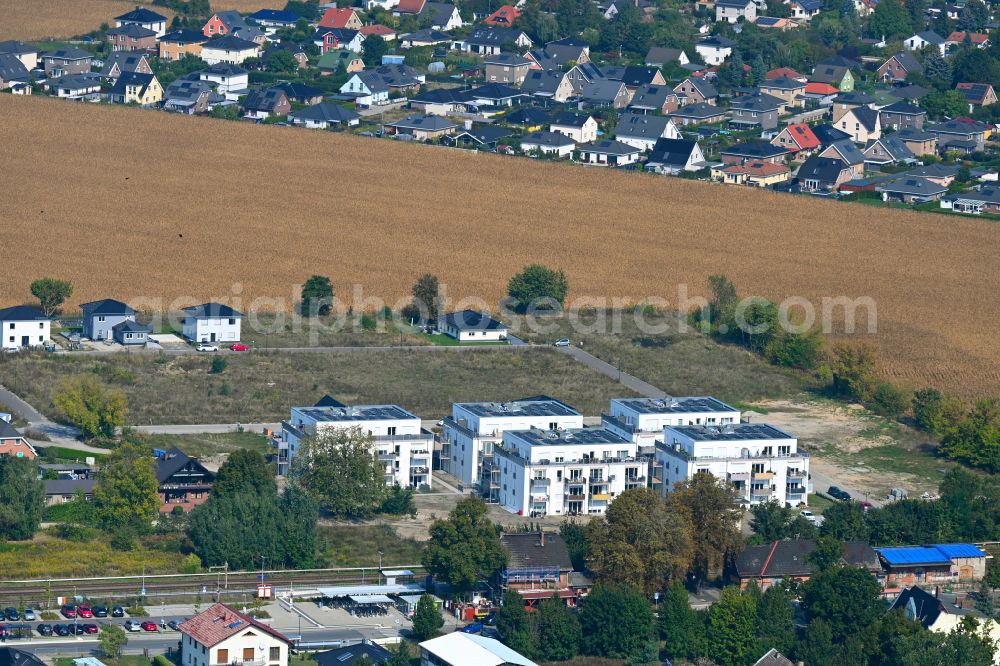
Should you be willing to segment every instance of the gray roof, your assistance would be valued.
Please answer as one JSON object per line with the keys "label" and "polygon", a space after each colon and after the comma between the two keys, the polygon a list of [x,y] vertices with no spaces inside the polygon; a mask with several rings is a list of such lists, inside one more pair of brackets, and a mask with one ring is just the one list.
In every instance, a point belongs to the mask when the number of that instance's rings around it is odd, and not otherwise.
{"label": "gray roof", "polygon": [[83,74],[65,75],[61,77],[46,80],[45,85],[50,88],[65,88],[71,90],[81,89],[93,87],[100,87],[101,84],[99,74],[87,73]]}
{"label": "gray roof", "polygon": [[210,95],[214,89],[207,81],[179,79],[171,83],[164,92],[164,102],[177,104],[182,103],[195,103],[204,95]]}
{"label": "gray roof", "polygon": [[656,139],[660,138],[671,121],[667,116],[661,116],[626,113],[621,115],[615,129],[615,135],[619,136],[649,139]]}
{"label": "gray roof", "polygon": [[945,44],[946,39],[932,30],[919,32],[916,36],[931,44],[938,46]]}
{"label": "gray roof", "polygon": [[851,110],[856,120],[869,131],[874,131],[878,123],[879,115],[877,111],[869,107],[862,106]]}
{"label": "gray roof", "polygon": [[804,89],[806,84],[794,78],[786,76],[781,76],[760,83],[760,88],[774,88],[784,90],[789,90]]}
{"label": "gray roof", "polygon": [[771,425],[759,423],[739,423],[725,426],[666,426],[669,428],[696,441],[734,441],[757,440],[786,439],[793,438],[793,436]]}
{"label": "gray roof", "polygon": [[44,666],[45,662],[30,652],[10,647],[2,647],[0,650],[0,666]]}
{"label": "gray roof", "polygon": [[973,120],[958,120],[956,119],[925,127],[926,130],[936,134],[944,133],[945,134],[970,135],[981,134],[987,130],[988,126],[984,123]]}
{"label": "gray roof", "polygon": [[494,27],[485,25],[481,25],[474,28],[467,38],[464,41],[469,44],[489,46],[500,46],[507,43],[513,43],[523,35],[526,36],[523,30],[514,28],[500,27]]}
{"label": "gray roof", "polygon": [[156,36],[156,32],[137,24],[131,23],[126,23],[119,27],[109,29],[106,34],[111,35],[123,35],[127,37],[131,37],[137,39],[147,38]]}
{"label": "gray roof", "polygon": [[902,128],[893,134],[894,136],[906,141],[928,141],[936,139],[936,135],[925,130],[913,128]]}
{"label": "gray roof", "polygon": [[226,305],[212,302],[189,307],[183,309],[187,316],[195,318],[241,318],[243,314]]}
{"label": "gray roof", "polygon": [[203,32],[192,30],[183,29],[171,32],[159,38],[160,42],[191,44],[196,43],[202,43],[206,42],[210,39],[204,36]]}
{"label": "gray roof", "polygon": [[484,63],[488,65],[491,64],[495,64],[507,66],[517,66],[530,65],[532,61],[518,54],[510,53],[499,53],[499,54],[488,56],[484,58]]}
{"label": "gray roof", "polygon": [[479,417],[507,416],[511,415],[526,416],[579,416],[580,412],[557,400],[549,399],[534,400],[530,398],[502,403],[492,402],[464,403],[455,403]]}
{"label": "gray roof", "polygon": [[677,414],[701,412],[738,412],[739,410],[713,397],[707,396],[691,396],[687,397],[651,398],[633,398],[619,399],[615,401],[641,414]]}
{"label": "gray roof", "polygon": [[79,305],[85,316],[104,315],[131,315],[135,314],[135,310],[123,302],[113,299],[102,299],[95,301]]}
{"label": "gray roof", "polygon": [[894,59],[908,72],[923,72],[923,66],[910,51],[903,51],[892,56],[888,59]]}
{"label": "gray roof", "polygon": [[310,120],[319,122],[336,123],[347,123],[360,118],[359,114],[352,110],[330,102],[324,102],[296,111],[290,114],[293,119],[298,120]]}
{"label": "gray roof", "polygon": [[227,35],[221,38],[209,40],[203,44],[203,49],[214,49],[230,51],[241,51],[260,48],[256,42],[249,41],[232,35]]}
{"label": "gray roof", "polygon": [[834,149],[840,157],[840,160],[849,165],[854,165],[864,163],[864,157],[857,145],[848,139],[831,142],[828,147]]}
{"label": "gray roof", "polygon": [[953,200],[963,200],[995,204],[1000,206],[1000,188],[994,187],[984,187],[979,190],[966,191],[952,194],[947,196],[946,199]]}
{"label": "gray roof", "polygon": [[716,48],[730,48],[736,45],[736,42],[723,36],[715,35],[702,39],[697,42],[696,46],[706,46]]}
{"label": "gray roof", "polygon": [[809,81],[819,83],[836,84],[842,81],[849,71],[849,68],[840,66],[830,65],[817,65]]}
{"label": "gray roof", "polygon": [[625,84],[621,81],[605,79],[600,79],[587,83],[582,89],[580,97],[585,100],[593,102],[602,102],[613,103],[622,93],[625,88]]}
{"label": "gray roof", "polygon": [[902,177],[890,180],[882,183],[876,187],[877,191],[919,196],[930,196],[940,194],[947,192],[947,187],[940,185],[935,182],[925,178],[914,176],[908,176],[904,174]]}
{"label": "gray roof", "polygon": [[258,90],[254,90],[249,93],[244,100],[242,105],[245,110],[262,111],[272,112],[283,100],[287,101],[287,95],[283,90],[276,88],[270,88],[264,91]]}
{"label": "gray roof", "polygon": [[716,106],[701,102],[699,103],[687,105],[676,110],[668,115],[686,118],[702,119],[725,115],[725,111]]}
{"label": "gray roof", "polygon": [[749,141],[747,142],[737,143],[721,150],[719,155],[732,155],[746,158],[759,159],[767,159],[789,154],[791,152],[786,148],[777,146],[765,141]]}
{"label": "gray roof", "polygon": [[461,311],[448,313],[443,315],[442,319],[447,326],[451,326],[461,331],[500,331],[505,330],[509,327],[497,320],[492,318],[489,314],[469,309]]}
{"label": "gray roof", "polygon": [[430,16],[432,25],[446,25],[455,10],[455,5],[450,3],[438,2],[425,2],[419,14],[420,17]]}
{"label": "gray roof", "polygon": [[238,11],[232,10],[215,12],[215,14],[223,24],[225,24],[230,29],[242,27],[248,27],[248,24],[243,16]]}
{"label": "gray roof", "polygon": [[521,85],[521,91],[527,94],[531,94],[547,96],[555,94],[565,75],[561,72],[555,71],[530,70]]}
{"label": "gray roof", "polygon": [[839,178],[843,171],[849,169],[849,165],[839,159],[815,156],[811,156],[800,166],[797,177],[800,181],[806,179],[815,180],[824,185],[833,185]]}
{"label": "gray roof", "polygon": [[400,129],[407,129],[431,131],[437,131],[449,129],[457,127],[455,123],[439,116],[425,115],[421,116],[411,116],[392,123],[386,123],[386,125]]}
{"label": "gray roof", "polygon": [[660,66],[677,61],[683,52],[681,49],[662,47],[651,47],[647,53],[645,60],[647,65],[656,66]]}
{"label": "gray roof", "polygon": [[312,658],[321,666],[352,666],[355,662],[363,657],[367,657],[375,665],[387,663],[394,656],[388,650],[374,643],[361,643],[312,654]]}
{"label": "gray roof", "polygon": [[144,7],[137,6],[134,10],[115,17],[116,21],[124,22],[143,23],[147,23],[166,22],[166,17],[156,12]]}
{"label": "gray roof", "polygon": [[144,54],[122,51],[111,52],[104,65],[101,71],[101,75],[106,77],[111,75],[113,69],[117,64],[118,72],[135,72],[144,60],[148,63],[148,57]]}
{"label": "gray roof", "polygon": [[96,483],[96,479],[57,479],[55,480],[43,480],[46,495],[72,495],[81,490],[86,494],[92,494]]}
{"label": "gray roof", "polygon": [[305,415],[319,422],[344,422],[390,420],[419,419],[416,415],[397,405],[360,405],[358,406],[336,407],[309,407],[298,410]]}
{"label": "gray roof", "polygon": [[852,91],[850,92],[842,93],[833,99],[834,103],[863,106],[871,104],[876,102],[876,99],[866,93],[858,91]]}
{"label": "gray roof", "polygon": [[649,164],[662,164],[677,167],[682,167],[686,165],[697,145],[695,141],[679,139],[673,139],[659,138],[652,150],[648,162]]}
{"label": "gray roof", "polygon": [[0,437],[13,439],[22,437],[21,433],[9,423],[6,420],[0,419]]}
{"label": "gray roof", "polygon": [[76,47],[68,47],[45,53],[42,58],[53,58],[65,60],[77,60],[92,59],[92,54]]}
{"label": "gray roof", "polygon": [[509,555],[507,567],[508,572],[519,570],[547,568],[569,571],[573,570],[571,559],[565,543],[560,535],[555,532],[531,532],[527,533],[505,533],[500,536],[502,545]]}
{"label": "gray roof", "polygon": [[768,94],[761,93],[754,95],[746,95],[734,98],[731,103],[731,108],[744,111],[763,112],[777,111],[785,102],[778,98]]}
{"label": "gray roof", "polygon": [[893,161],[903,161],[915,159],[914,155],[903,140],[893,134],[882,136],[879,140],[870,140],[866,146],[866,150],[877,144],[881,145]]}
{"label": "gray roof", "polygon": [[0,81],[26,81],[30,79],[30,73],[18,57],[12,53],[0,53]]}
{"label": "gray roof", "polygon": [[45,316],[41,308],[31,305],[21,305],[0,309],[0,322],[17,321],[46,321],[52,318]]}
{"label": "gray roof", "polygon": [[[692,76],[685,80],[690,83],[705,99],[711,99],[718,96],[718,92],[713,84],[712,84],[703,77],[696,77]],[[678,84],[677,88],[684,83]]]}
{"label": "gray roof", "polygon": [[513,435],[523,440],[531,446],[555,446],[578,445],[614,444],[625,444],[630,441],[612,432],[601,428],[573,428],[558,430],[544,430],[536,429],[517,431],[508,431]]}
{"label": "gray roof", "polygon": [[882,113],[889,113],[913,116],[926,115],[926,111],[915,104],[908,100],[902,100],[878,109]]}
{"label": "gray roof", "polygon": [[555,147],[574,146],[576,142],[572,139],[564,134],[556,132],[546,131],[540,131],[525,135],[521,139],[521,144],[535,145],[551,147]]}
{"label": "gray roof", "polygon": [[3,41],[0,41],[0,54],[7,53],[17,55],[30,54],[28,53],[34,54],[38,52],[37,48],[33,46],[17,40],[7,40]]}
{"label": "gray roof", "polygon": [[220,62],[210,66],[203,70],[201,70],[201,73],[218,75],[231,76],[239,75],[248,73],[246,69],[236,64]]}
{"label": "gray roof", "polygon": [[600,140],[579,145],[578,150],[582,151],[621,156],[640,153],[639,148],[613,140]]}
{"label": "gray roof", "polygon": [[586,114],[577,114],[570,112],[560,112],[551,120],[551,125],[580,128],[584,127],[589,120],[591,120],[591,116]]}
{"label": "gray roof", "polygon": [[125,320],[112,327],[113,332],[134,333],[152,333],[152,327],[139,323],[133,320]]}
{"label": "gray roof", "polygon": [[961,168],[961,165],[947,165],[938,163],[927,165],[906,171],[906,175],[930,178],[942,178],[955,177]]}
{"label": "gray roof", "polygon": [[668,85],[646,84],[638,87],[628,107],[630,108],[656,110],[662,109],[670,97],[675,95],[672,88]]}

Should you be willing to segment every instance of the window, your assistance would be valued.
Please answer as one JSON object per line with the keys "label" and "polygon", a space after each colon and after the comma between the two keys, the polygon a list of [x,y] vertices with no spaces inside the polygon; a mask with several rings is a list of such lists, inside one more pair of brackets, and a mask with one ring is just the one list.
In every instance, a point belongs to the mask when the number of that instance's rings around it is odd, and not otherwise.
{"label": "window", "polygon": [[228,649],[218,649],[218,656],[217,661],[221,664],[227,664],[229,659],[228,654]]}
{"label": "window", "polygon": [[274,661],[278,661],[280,658],[280,647],[270,647],[269,652],[269,660]]}
{"label": "window", "polygon": [[243,661],[254,661],[254,647],[243,648]]}
{"label": "window", "polygon": [[397,431],[397,426],[387,427],[387,434],[390,436],[395,436]]}

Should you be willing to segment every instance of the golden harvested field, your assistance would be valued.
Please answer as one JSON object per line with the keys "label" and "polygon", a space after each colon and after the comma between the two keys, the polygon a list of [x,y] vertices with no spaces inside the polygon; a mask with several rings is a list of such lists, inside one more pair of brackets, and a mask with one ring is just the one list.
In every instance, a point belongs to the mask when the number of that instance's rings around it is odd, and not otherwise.
{"label": "golden harvested field", "polygon": [[934,385],[968,395],[1000,390],[1000,293],[994,288],[1000,271],[1000,226],[989,222],[874,208],[666,178],[622,173],[280,127],[268,127],[45,99],[0,96],[0,139],[7,167],[0,171],[0,217],[5,252],[0,304],[29,300],[28,283],[42,274],[66,277],[75,282],[74,304],[98,297],[188,299],[224,298],[238,290],[243,307],[255,296],[290,299],[293,287],[312,273],[331,275],[340,296],[359,283],[367,294],[392,299],[406,295],[415,277],[428,270],[438,274],[451,297],[480,296],[495,304],[509,276],[531,261],[566,269],[572,296],[620,297],[633,304],[655,295],[677,304],[677,284],[687,283],[692,294],[704,293],[707,275],[725,273],[745,292],[777,299],[800,295],[817,304],[822,297],[869,296],[878,304],[878,334],[870,338],[881,348],[889,376],[901,381]]}
{"label": "golden harvested field", "polygon": [[[0,40],[12,39],[29,40],[70,37],[89,32],[106,22],[113,26],[112,18],[130,10],[137,4],[150,4],[142,0],[0,0]],[[160,6],[155,10],[171,18],[174,13]]]}

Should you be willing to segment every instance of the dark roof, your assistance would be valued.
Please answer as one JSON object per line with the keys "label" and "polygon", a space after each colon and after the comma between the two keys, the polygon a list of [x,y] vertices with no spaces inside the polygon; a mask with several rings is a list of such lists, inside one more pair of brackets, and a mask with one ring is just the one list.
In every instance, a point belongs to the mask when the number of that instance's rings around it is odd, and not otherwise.
{"label": "dark roof", "polygon": [[212,74],[228,76],[232,76],[246,74],[247,70],[236,64],[220,62],[210,66],[203,70],[201,70],[201,73],[208,74]]}
{"label": "dark roof", "polygon": [[315,403],[314,407],[329,407],[344,408],[348,406],[334,398],[328,394],[325,394],[320,400]]}
{"label": "dark roof", "polygon": [[385,664],[393,657],[392,653],[377,644],[369,643],[362,643],[313,654],[313,659],[321,666],[350,666],[363,657],[367,657],[373,664]]}
{"label": "dark roof", "polygon": [[771,143],[760,141],[752,141],[748,142],[734,144],[720,151],[720,155],[732,155],[751,158],[764,159],[789,154],[789,150],[785,148],[773,145]]}
{"label": "dark roof", "polygon": [[137,71],[139,66],[145,61],[148,66],[148,57],[143,53],[138,53],[122,51],[115,51],[106,60],[101,72],[102,76],[111,76],[112,70],[117,66],[118,72],[133,72]]}
{"label": "dark roof", "polygon": [[331,123],[344,122],[350,122],[361,117],[355,111],[345,108],[339,105],[327,102],[323,102],[297,111],[293,111],[291,115],[294,119],[306,119],[315,121]]}
{"label": "dark roof", "polygon": [[126,23],[119,27],[109,29],[106,34],[111,35],[122,35],[139,39],[141,38],[156,37],[156,32],[135,23]]}
{"label": "dark roof", "polygon": [[0,81],[10,81],[14,80],[21,81],[26,81],[30,79],[30,73],[19,58],[14,53],[0,53]]}
{"label": "dark roof", "polygon": [[183,29],[168,33],[159,39],[160,42],[181,43],[202,43],[206,42],[210,39],[204,36],[204,34],[198,31]]}
{"label": "dark roof", "polygon": [[672,88],[667,85],[649,84],[645,84],[637,88],[629,105],[630,108],[654,109],[660,109],[667,101],[669,97],[675,95]]}
{"label": "dark roof", "polygon": [[523,136],[521,139],[521,144],[535,145],[552,147],[571,146],[576,143],[573,139],[562,133],[549,131],[538,131]]}
{"label": "dark roof", "polygon": [[915,160],[915,156],[907,146],[904,140],[892,134],[883,136],[877,140],[870,140],[866,146],[865,150],[867,150],[878,143],[888,154],[893,161]]}
{"label": "dark roof", "polygon": [[852,91],[850,92],[842,93],[833,99],[834,103],[865,106],[876,102],[875,98],[863,92],[857,91]]}
{"label": "dark roof", "polygon": [[506,53],[498,53],[500,54],[491,55],[484,58],[484,64],[496,64],[508,66],[513,66],[530,65],[532,61],[518,54]]}
{"label": "dark roof", "polygon": [[140,90],[140,95],[144,93],[146,88],[154,81],[156,75],[129,71],[122,71],[114,85],[110,91],[110,95],[118,95],[122,96],[126,95],[128,86],[139,86]]}
{"label": "dark roof", "polygon": [[68,479],[42,480],[46,495],[71,495],[81,490],[86,494],[92,494],[97,480],[93,479],[80,478],[74,479],[70,478]]}
{"label": "dark roof", "polygon": [[466,96],[472,98],[477,98],[495,100],[503,100],[522,96],[521,90],[499,83],[488,83],[467,92]]}
{"label": "dark roof", "polygon": [[531,533],[506,533],[501,536],[501,541],[509,556],[507,567],[508,571],[539,568],[558,568],[562,571],[570,571],[574,569],[565,543],[560,535],[554,532],[533,532]]}
{"label": "dark roof", "polygon": [[890,180],[879,185],[875,190],[883,192],[919,196],[930,196],[947,192],[947,187],[938,184],[925,178],[914,176],[905,176]]}
{"label": "dark roof", "polygon": [[385,124],[399,129],[413,129],[433,131],[438,131],[445,130],[457,127],[456,124],[440,116],[425,115],[421,116],[411,116],[395,122]]}
{"label": "dark roof", "polygon": [[626,94],[626,84],[619,80],[599,79],[588,83],[583,87],[580,96],[583,100],[601,103],[614,103],[621,95]]}
{"label": "dark roof", "polygon": [[435,88],[422,91],[410,99],[410,103],[427,104],[447,104],[451,103],[462,102],[466,100],[465,90],[461,88]]}
{"label": "dark roof", "polygon": [[647,65],[656,66],[661,66],[678,60],[683,52],[681,49],[662,47],[651,47],[647,53],[645,60]]}
{"label": "dark roof", "polygon": [[915,104],[908,100],[901,100],[899,101],[879,109],[880,112],[888,113],[892,113],[904,115],[926,115],[926,111]]}
{"label": "dark roof", "polygon": [[0,419],[0,437],[9,438],[21,438],[22,434],[8,422],[6,420]]}
{"label": "dark roof", "polygon": [[44,666],[44,662],[33,654],[28,652],[10,647],[2,647],[0,650],[0,666]]}
{"label": "dark roof", "polygon": [[628,155],[640,152],[639,149],[627,144],[613,140],[600,140],[588,143],[582,144],[577,147],[581,151],[593,152],[605,154],[620,155]]}
{"label": "dark roof", "polygon": [[814,69],[812,76],[810,77],[810,81],[818,83],[825,83],[834,84],[842,81],[849,71],[849,68],[835,65],[817,65]]}
{"label": "dark roof", "polygon": [[451,17],[455,9],[455,5],[450,3],[429,1],[424,3],[423,7],[419,13],[420,18],[429,16],[433,25],[445,25]]}
{"label": "dark roof", "polygon": [[940,46],[946,42],[945,38],[932,30],[918,32],[916,36],[933,45]]}
{"label": "dark roof", "polygon": [[650,155],[649,163],[665,164],[675,166],[685,166],[697,144],[695,141],[676,139],[671,139],[659,138],[653,148]]}
{"label": "dark roof", "polygon": [[244,315],[228,306],[218,303],[213,302],[185,308],[182,310],[189,316],[196,318],[224,318],[241,317]]}
{"label": "dark roof", "polygon": [[112,331],[126,333],[130,332],[135,333],[152,333],[152,327],[139,323],[133,320],[125,320],[112,327]]}
{"label": "dark roof", "polygon": [[258,43],[238,38],[231,35],[227,35],[217,39],[212,39],[204,43],[203,48],[208,48],[225,50],[230,51],[240,51],[259,48]]}
{"label": "dark roof", "polygon": [[840,160],[850,165],[856,165],[864,162],[864,156],[856,144],[846,139],[833,142],[827,148],[832,148],[840,156]]}
{"label": "dark roof", "polygon": [[901,609],[912,621],[919,621],[924,628],[928,628],[934,624],[942,612],[946,612],[941,601],[931,594],[917,587],[911,587],[902,591],[892,603],[889,610]]}
{"label": "dark roof", "polygon": [[298,83],[281,83],[272,87],[272,90],[280,90],[284,92],[289,99],[302,100],[324,96],[324,91],[314,87]]}
{"label": "dark roof", "polygon": [[936,135],[921,129],[913,128],[901,128],[892,135],[905,141],[928,141],[936,139]]}
{"label": "dark roof", "polygon": [[116,314],[128,315],[135,314],[135,310],[126,304],[120,301],[112,299],[102,299],[95,301],[79,305],[85,316]]}
{"label": "dark roof", "polygon": [[207,471],[196,459],[191,458],[175,447],[167,450],[165,455],[157,459],[156,468],[156,476],[159,483],[162,484],[166,482],[175,474],[188,464],[192,462],[204,472],[214,479],[214,475]]}
{"label": "dark roof", "polygon": [[814,126],[812,130],[821,144],[827,145],[837,141],[851,138],[852,136],[828,124]]}
{"label": "dark roof", "polygon": [[668,115],[673,116],[698,119],[708,118],[725,115],[725,111],[719,107],[702,102],[693,104],[682,107]]}
{"label": "dark roof", "polygon": [[634,66],[627,66],[622,74],[621,79],[627,86],[635,87],[640,85],[653,83],[656,76],[661,73],[657,67]]}
{"label": "dark roof", "polygon": [[582,128],[592,117],[588,115],[575,114],[570,112],[561,112],[554,117],[551,122],[552,125],[557,125]]}
{"label": "dark roof", "polygon": [[494,319],[487,314],[469,309],[463,310],[464,311],[448,313],[442,316],[445,324],[453,327],[461,331],[470,330],[494,331],[507,329],[506,325]]}
{"label": "dark roof", "polygon": [[484,144],[495,142],[502,138],[512,136],[515,132],[508,128],[498,125],[481,125],[458,133],[455,138],[463,136],[467,136],[479,143]]}
{"label": "dark roof", "polygon": [[762,94],[740,96],[732,100],[731,104],[731,108],[744,111],[759,112],[766,112],[778,110],[785,102],[780,99],[768,94],[760,93]]}
{"label": "dark roof", "polygon": [[522,92],[540,94],[555,94],[565,75],[563,72],[555,71],[529,70],[524,80],[521,85]]}
{"label": "dark roof", "polygon": [[498,27],[480,25],[474,28],[467,38],[464,41],[469,44],[475,44],[493,46],[500,46],[506,43],[514,43],[525,31],[516,28]]}
{"label": "dark roof", "polygon": [[45,53],[42,58],[54,58],[66,60],[77,60],[92,59],[92,54],[76,47],[68,47]]}
{"label": "dark roof", "polygon": [[923,72],[923,67],[913,54],[907,51],[903,51],[892,56],[888,59],[894,59],[908,72]]}
{"label": "dark roof", "polygon": [[775,88],[783,90],[794,90],[806,87],[806,84],[794,78],[787,76],[781,76],[776,78],[764,81],[763,81],[758,85],[762,88]]}
{"label": "dark roof", "polygon": [[293,24],[297,22],[301,17],[294,13],[286,11],[270,9],[261,9],[254,13],[249,15],[248,18],[259,22],[265,21],[274,22],[279,22]]}
{"label": "dark roof", "polygon": [[736,45],[737,42],[722,36],[717,35],[713,35],[700,40],[697,42],[696,46],[707,46],[717,48],[730,48]]}
{"label": "dark roof", "polygon": [[815,572],[815,566],[808,560],[808,556],[816,549],[815,543],[810,540],[787,540],[748,547],[736,557],[734,564],[738,575],[743,578],[756,577],[808,576]]}
{"label": "dark roof", "polygon": [[166,22],[166,17],[156,12],[143,7],[137,6],[134,10],[115,17],[115,21],[139,23],[145,23]]}
{"label": "dark roof", "polygon": [[37,53],[38,49],[35,47],[17,40],[7,40],[3,41],[0,41],[0,53],[19,54]]}
{"label": "dark roof", "polygon": [[852,109],[851,112],[857,121],[861,124],[869,131],[874,131],[878,121],[878,112],[870,107],[863,106]]}
{"label": "dark roof", "polygon": [[[753,666],[793,666],[793,662],[787,658],[774,648],[770,648],[761,658],[754,662]],[[801,4],[802,0],[798,0]]]}
{"label": "dark roof", "polygon": [[956,85],[956,89],[964,95],[969,102],[976,104],[982,104],[988,94],[992,88],[992,85],[984,83],[960,83]]}
{"label": "dark roof", "polygon": [[34,321],[49,320],[50,318],[44,315],[43,311],[38,306],[25,305],[20,306],[15,306],[0,310],[0,322],[7,321]]}
{"label": "dark roof", "polygon": [[985,123],[965,118],[967,119],[955,119],[929,126],[924,128],[932,133],[966,134],[975,134],[984,132],[989,128]]}
{"label": "dark roof", "polygon": [[551,117],[549,110],[536,107],[523,107],[505,117],[507,122],[513,124],[532,125],[549,123]]}
{"label": "dark roof", "polygon": [[849,165],[839,159],[823,157],[813,156],[805,161],[800,167],[796,177],[800,180],[807,179],[815,180],[825,184],[832,184],[836,182],[842,172],[850,167]]}
{"label": "dark roof", "polygon": [[855,60],[839,55],[835,55],[817,63],[817,65],[829,65],[845,67],[851,69],[859,67],[859,62]]}

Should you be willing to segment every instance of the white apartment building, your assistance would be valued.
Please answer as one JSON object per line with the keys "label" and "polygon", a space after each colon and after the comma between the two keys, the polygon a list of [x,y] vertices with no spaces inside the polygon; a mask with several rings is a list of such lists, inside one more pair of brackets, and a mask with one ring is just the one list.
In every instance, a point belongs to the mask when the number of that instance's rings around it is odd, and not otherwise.
{"label": "white apartment building", "polygon": [[495,455],[500,471],[499,504],[510,512],[528,516],[604,514],[615,497],[626,490],[646,486],[649,461],[638,456],[635,443],[608,430],[597,428],[576,428],[565,430],[549,430],[505,431],[501,445],[496,448]]}
{"label": "white apartment building", "polygon": [[533,428],[553,430],[583,427],[583,416],[573,408],[555,399],[540,396],[503,403],[492,402],[454,403],[451,416],[444,419],[441,437],[440,459],[441,468],[467,485],[476,486],[483,497],[492,502],[496,502],[499,488],[499,470],[493,456],[495,446],[502,441],[504,431],[529,430]]}
{"label": "white apartment building", "polygon": [[609,414],[602,414],[602,427],[634,441],[643,449],[649,448],[651,453],[656,441],[663,439],[663,430],[666,426],[681,425],[726,425],[740,423],[741,411],[712,397],[702,396],[687,397],[637,398],[611,399]]}
{"label": "white apartment building", "polygon": [[734,425],[667,425],[664,429],[662,441],[657,442],[655,455],[658,472],[662,472],[664,482],[661,490],[668,491],[679,481],[690,479],[698,472],[708,472],[718,478],[727,480],[737,487],[744,505],[752,505],[774,500],[783,505],[797,506],[806,504],[810,486],[808,453],[798,450],[795,437],[771,425],[739,423]]}
{"label": "white apartment building", "polygon": [[311,438],[324,431],[339,429],[344,430],[357,427],[372,436],[376,454],[383,465],[387,486],[398,482],[399,486],[429,489],[432,485],[431,462],[433,451],[433,434],[421,428],[421,419],[398,405],[367,405],[361,406],[327,405],[291,408],[290,421],[283,422],[281,435],[274,443],[278,450],[278,474],[287,474],[289,467],[304,439]]}
{"label": "white apartment building", "polygon": [[14,350],[41,346],[49,342],[51,333],[51,321],[49,317],[45,316],[42,310],[34,306],[16,306],[0,310],[0,349],[9,349]]}
{"label": "white apartment building", "polygon": [[244,666],[288,666],[290,639],[268,626],[221,603],[216,603],[203,612],[179,624],[182,666],[229,666],[237,664]]}

